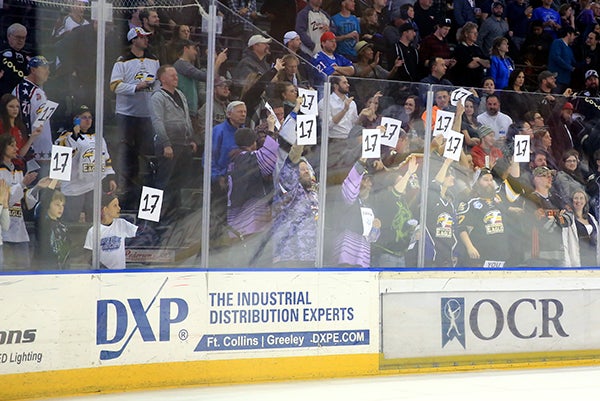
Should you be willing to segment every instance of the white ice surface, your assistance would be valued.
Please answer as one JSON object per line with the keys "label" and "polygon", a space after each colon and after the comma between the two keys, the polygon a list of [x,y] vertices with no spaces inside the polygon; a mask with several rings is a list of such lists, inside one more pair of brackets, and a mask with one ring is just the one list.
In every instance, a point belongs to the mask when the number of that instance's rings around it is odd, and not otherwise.
{"label": "white ice surface", "polygon": [[218,401],[222,400],[233,401],[376,401],[494,401],[498,400],[509,401],[576,401],[600,399],[600,367],[579,367],[555,369],[469,372],[446,374],[385,376],[305,381],[301,381],[222,386],[192,387],[166,390],[144,391],[75,397],[55,398],[52,401],[199,401],[203,400]]}

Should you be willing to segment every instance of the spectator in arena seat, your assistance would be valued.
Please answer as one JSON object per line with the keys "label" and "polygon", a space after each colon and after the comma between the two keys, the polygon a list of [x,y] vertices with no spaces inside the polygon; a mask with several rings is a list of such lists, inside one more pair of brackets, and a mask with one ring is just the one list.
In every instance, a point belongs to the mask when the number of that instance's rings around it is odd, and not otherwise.
{"label": "spectator in arena seat", "polygon": [[139,13],[139,17],[142,23],[141,27],[146,32],[150,34],[148,38],[148,48],[150,52],[160,57],[161,61],[166,61],[165,45],[165,38],[160,25],[160,19],[156,10],[150,9],[144,9]]}
{"label": "spectator in arena seat", "polygon": [[554,40],[550,48],[548,59],[548,70],[556,73],[557,91],[562,92],[566,90],[571,84],[572,73],[575,69],[577,65],[573,52],[570,46],[573,44],[577,36],[575,30],[571,27],[567,27],[560,30],[558,34],[559,38]]}
{"label": "spectator in arena seat", "polygon": [[573,119],[574,108],[572,103],[566,102],[558,115],[552,115],[549,121],[548,120],[549,131],[552,138],[552,155],[555,160],[561,160],[563,153],[570,149],[581,149],[581,139],[584,133],[584,125],[578,120]]}
{"label": "spectator in arena seat", "polygon": [[477,118],[478,122],[482,124],[491,127],[495,134],[495,139],[500,141],[504,140],[508,130],[508,128],[513,122],[512,118],[506,114],[500,111],[501,104],[498,95],[489,95],[486,100],[486,112],[478,115]]}
{"label": "spectator in arena seat", "polygon": [[157,72],[157,78],[161,83],[161,89],[153,93],[151,99],[151,117],[155,135],[154,143],[156,155],[158,159],[158,167],[154,185],[159,189],[164,190],[163,205],[161,211],[163,217],[172,218],[183,217],[178,214],[181,203],[181,189],[186,187],[193,175],[191,163],[193,155],[197,152],[199,139],[193,130],[186,98],[183,92],[177,89],[178,83],[178,74],[176,69],[169,65],[162,65]]}
{"label": "spectator in arena seat", "polygon": [[[377,241],[380,234],[381,222],[370,198],[374,177],[368,173],[367,159],[361,159],[354,164],[348,173],[341,186],[339,194],[339,199],[331,213],[337,214],[339,218],[333,218],[337,223],[337,233],[333,248],[332,263],[337,266],[371,267],[371,244]],[[365,218],[363,213],[370,212],[370,218]]]}
{"label": "spectator in arena seat", "polygon": [[235,131],[245,125],[247,110],[244,102],[238,101],[233,101],[228,104],[226,111],[227,118],[224,122],[213,127],[212,154],[212,159],[211,178],[214,184],[218,184],[221,189],[225,191],[227,187],[227,182],[226,178],[227,168],[230,162],[230,151],[238,147],[235,143]]}
{"label": "spectator in arena seat", "polygon": [[596,121],[600,116],[600,98],[599,78],[596,70],[588,70],[585,74],[585,88],[581,91],[576,93],[573,100],[573,104],[576,111],[584,117],[584,121]]}
{"label": "spectator in arena seat", "polygon": [[418,78],[419,54],[417,49],[412,43],[416,33],[413,25],[409,23],[406,23],[398,28],[400,33],[400,38],[399,40],[388,53],[388,64],[393,66],[399,63],[399,65],[393,78],[395,80],[406,82],[415,82]]}
{"label": "spectator in arena seat", "polygon": [[414,21],[418,27],[420,37],[423,38],[429,36],[434,30],[435,22],[440,17],[436,15],[436,11],[433,6],[433,0],[416,0],[414,4]]}
{"label": "spectator in arena seat", "polygon": [[43,112],[43,108],[47,101],[46,93],[42,87],[48,80],[50,73],[50,68],[48,60],[42,56],[35,56],[28,61],[29,73],[22,82],[15,87],[12,94],[17,97],[21,110],[21,115],[26,129],[24,135],[26,137],[35,136],[31,146],[34,151],[34,158],[38,163],[42,167],[40,173],[44,175],[48,174],[51,155],[52,143],[52,132],[50,119],[46,119],[41,126],[43,131],[38,135],[33,133],[38,129],[34,124],[39,114]]}
{"label": "spectator in arena seat", "polygon": [[552,148],[552,137],[547,127],[537,129],[533,131],[533,140],[530,146],[538,153],[543,153],[546,157],[546,166],[554,170],[558,170],[558,161],[554,158]]}
{"label": "spectator in arena seat", "polygon": [[331,30],[336,36],[336,40],[338,43],[337,52],[352,61],[356,61],[357,54],[354,48],[360,37],[360,20],[354,15],[355,7],[355,0],[341,0],[340,3],[341,8],[340,12],[331,17]]}
{"label": "spectator in arena seat", "polygon": [[26,136],[26,129],[22,119],[19,102],[15,96],[9,93],[0,96],[0,135],[12,135],[15,139],[18,150],[18,158],[12,161],[17,164],[22,168],[25,168],[25,163],[35,138],[41,134],[42,130],[42,126],[35,128],[30,136]]}
{"label": "spectator in arena seat", "polygon": [[403,106],[403,117],[399,117],[403,122],[403,127],[412,139],[417,138],[424,138],[425,132],[425,128],[424,121],[421,117],[422,113],[422,104],[418,96],[414,95],[410,95],[406,97]]}
{"label": "spectator in arena seat", "polygon": [[11,161],[17,157],[17,149],[16,142],[11,135],[0,135],[0,179],[10,186],[8,204],[3,200],[3,207],[9,208],[10,216],[10,228],[2,230],[4,261],[4,270],[8,267],[26,269],[30,267],[29,237],[23,215],[24,199],[28,207],[32,207],[37,203],[28,196],[24,196],[29,192],[48,185],[50,180],[46,178],[38,181],[34,188],[28,189],[38,176],[38,172],[30,172],[26,173]]}
{"label": "spectator in arena seat", "polygon": [[281,102],[284,112],[284,118],[288,116],[293,109],[295,108],[299,98],[298,95],[298,89],[295,85],[290,82],[283,81],[276,84],[274,90],[275,98]]}
{"label": "spectator in arena seat", "polygon": [[[177,42],[176,47],[179,58],[174,62],[173,66],[178,74],[178,89],[183,92],[187,101],[189,113],[195,131],[199,133],[200,127],[198,117],[198,101],[199,97],[198,90],[198,82],[206,82],[207,76],[206,72],[198,69],[195,65],[198,55],[198,45],[190,40],[183,39]],[[220,67],[227,59],[227,48],[219,53],[215,59],[214,71],[218,72]]]}
{"label": "spectator in arena seat", "polygon": [[532,21],[530,25],[530,29],[521,48],[520,53],[523,60],[526,64],[530,64],[536,66],[545,66],[547,62],[550,48],[554,39],[552,35],[544,31],[542,21]]}
{"label": "spectator in arena seat", "polygon": [[317,221],[319,214],[319,205],[318,192],[314,171],[308,161],[302,157],[303,145],[293,145],[279,173],[276,185],[273,206],[273,262],[275,266],[290,267],[314,267],[316,256]]}
{"label": "spectator in arena seat", "polygon": [[598,237],[599,227],[598,222],[593,215],[589,213],[589,197],[585,191],[581,190],[577,190],[572,192],[570,204],[572,211],[570,214],[571,224],[567,227],[563,228],[562,233],[563,242],[565,250],[565,257],[564,266],[571,267],[579,267],[583,266],[592,267],[596,267],[600,262],[600,245],[598,241]]}
{"label": "spectator in arena seat", "polygon": [[232,73],[233,78],[238,84],[243,85],[249,74],[252,73],[264,74],[270,69],[270,65],[266,57],[270,54],[270,47],[271,39],[260,35],[253,35],[248,40],[246,49],[243,57],[236,66]]}
{"label": "spectator in arena seat", "polygon": [[477,43],[483,52],[484,55],[488,56],[492,50],[493,42],[497,37],[512,36],[512,32],[509,29],[508,23],[503,16],[504,8],[503,4],[496,0],[492,5],[492,14],[481,23],[477,39]]}
{"label": "spectator in arena seat", "polygon": [[551,35],[555,39],[557,38],[557,34],[561,27],[561,19],[559,14],[556,10],[552,8],[553,0],[542,0],[542,5],[533,9],[532,14],[531,21],[542,21],[543,30]]}
{"label": "spectator in arena seat", "polygon": [[296,31],[290,31],[286,32],[283,38],[283,42],[289,54],[297,57],[299,62],[298,66],[297,66],[299,74],[305,79],[310,81],[313,75],[312,60],[313,56],[306,53],[301,49],[302,44],[300,36]]}
{"label": "spectator in arena seat", "polygon": [[464,146],[467,151],[469,151],[476,145],[481,144],[481,139],[479,136],[479,129],[482,125],[477,121],[476,108],[476,103],[473,98],[470,96],[464,100],[464,114],[462,115],[461,128],[461,132],[464,136]]}
{"label": "spectator in arena seat", "polygon": [[511,38],[516,51],[520,51],[521,47],[523,44],[527,35],[530,21],[529,19],[532,13],[533,9],[529,3],[524,0],[516,0],[508,3],[506,11],[506,16],[509,26],[509,30],[513,32],[512,38]]}
{"label": "spectator in arena seat", "polygon": [[27,67],[29,56],[25,49],[25,45],[27,36],[27,31],[26,27],[18,23],[14,23],[8,27],[6,34],[7,40],[7,46],[0,53],[0,96],[4,94],[9,93],[13,90],[15,86],[21,82],[27,74]]}
{"label": "spectator in arena seat", "polygon": [[508,84],[505,91],[500,92],[501,102],[506,113],[514,119],[519,120],[524,120],[524,115],[532,105],[529,94],[524,88],[525,78],[525,74],[523,70],[519,69],[514,69],[508,78]]}
{"label": "spectator in arena seat", "polygon": [[561,201],[551,190],[554,173],[547,167],[538,167],[533,170],[534,191],[526,195],[527,201],[525,205],[526,212],[524,216],[529,218],[531,234],[525,237],[530,240],[531,246],[526,254],[530,265],[541,266],[563,266],[564,260],[564,251],[562,241],[562,228],[568,227],[571,223],[571,217],[565,211]]}
{"label": "spectator in arena seat", "polygon": [[113,67],[110,82],[110,88],[116,95],[116,118],[118,147],[115,166],[119,180],[118,184],[123,197],[121,200],[124,208],[130,210],[137,209],[141,188],[139,175],[141,171],[140,166],[145,156],[154,154],[153,139],[153,130],[150,115],[150,97],[155,87],[156,73],[159,67],[159,60],[148,50],[148,38],[150,34],[141,28],[133,28],[128,32],[127,37],[131,45],[128,53],[118,58]]}
{"label": "spectator in arena seat", "polygon": [[510,264],[511,253],[509,248],[508,233],[511,228],[507,225],[506,218],[509,209],[496,194],[496,185],[490,170],[483,167],[479,172],[473,188],[472,199],[459,204],[457,213],[458,217],[458,224],[457,231],[467,253],[463,257],[462,265],[467,266],[492,267],[502,267]]}
{"label": "spectator in arena seat", "polygon": [[573,47],[575,58],[578,62],[578,64],[572,76],[572,88],[582,88],[586,72],[590,70],[595,70],[597,71],[600,66],[600,48],[599,43],[600,37],[600,33],[592,31],[587,34],[585,39],[585,43],[574,46]]}
{"label": "spectator in arena seat", "polygon": [[494,146],[495,142],[493,129],[490,126],[482,125],[478,128],[477,133],[480,143],[474,146],[471,150],[472,160],[475,167],[480,168],[486,167],[490,169],[494,167],[496,161],[503,157],[503,154],[501,149]]}
{"label": "spectator in arena seat", "polygon": [[349,97],[350,89],[350,85],[347,78],[343,76],[340,77],[336,76],[330,80],[331,86],[331,91],[329,109],[329,114],[327,117],[324,108],[324,98],[319,103],[320,115],[324,120],[326,116],[329,127],[329,139],[346,139],[352,127],[358,122],[359,116],[357,110],[357,106],[354,101],[354,97]]}
{"label": "spectator in arena seat", "polygon": [[36,269],[58,269],[62,270],[69,269],[71,248],[71,241],[68,228],[63,222],[61,218],[64,212],[66,203],[64,194],[59,190],[47,188],[40,191],[39,216],[36,221],[36,231],[35,264]]}
{"label": "spectator in arena seat", "polygon": [[428,76],[420,80],[420,82],[430,84],[436,85],[451,86],[453,85],[448,79],[444,78],[446,76],[447,66],[446,62],[443,58],[439,57],[434,57],[433,59],[429,60],[427,64],[429,68],[430,72]]}
{"label": "spectator in arena seat", "polygon": [[[95,177],[95,144],[97,139],[93,123],[93,116],[91,110],[83,104],[73,115],[72,128],[61,135],[56,141],[58,145],[73,148],[71,175],[70,180],[61,182],[61,190],[65,197],[66,208],[63,215],[63,220],[68,223],[79,222],[93,222],[93,212]],[[106,192],[114,192],[117,188],[115,173],[112,167],[112,163],[106,143],[103,138],[101,163],[102,167],[103,187]]]}
{"label": "spectator in arena seat", "polygon": [[587,180],[589,173],[581,166],[579,152],[574,149],[569,149],[563,153],[560,165],[561,169],[557,173],[553,185],[553,191],[561,200],[562,204],[569,205],[571,201],[571,196],[576,190],[585,191]]}
{"label": "spectator in arena seat", "polygon": [[476,43],[478,35],[478,29],[476,24],[467,22],[460,32],[458,40],[459,42],[455,50],[455,56],[456,62],[454,82],[457,85],[476,88],[480,85],[483,80],[485,69],[490,67],[490,63],[489,58]]}
{"label": "spectator in arena seat", "polygon": [[[213,111],[213,127],[224,122],[226,119],[226,112],[227,106],[231,101],[231,88],[232,82],[221,76],[214,79]],[[206,102],[198,111],[199,128],[198,132],[204,135],[205,126],[206,110]]]}
{"label": "spectator in arena seat", "polygon": [[84,249],[92,251],[97,244],[100,244],[99,255],[99,259],[100,269],[120,270],[126,268],[126,249],[125,239],[135,237],[137,233],[138,227],[124,219],[119,217],[121,209],[119,204],[119,200],[114,194],[103,194],[101,201],[101,216],[100,237],[98,241],[94,241],[95,226],[88,230],[84,246]]}
{"label": "spectator in arena seat", "polygon": [[331,24],[329,15],[321,8],[322,0],[308,0],[307,6],[300,11],[296,17],[295,31],[299,34],[302,42],[302,49],[304,52],[313,56],[321,51],[321,36],[330,30],[330,24]]}
{"label": "spectator in arena seat", "polygon": [[490,61],[490,74],[495,84],[496,88],[501,90],[507,88],[510,74],[514,71],[515,65],[511,58],[508,56],[509,48],[509,42],[507,38],[503,37],[497,37],[493,42]]}
{"label": "spectator in arena seat", "polygon": [[[460,27],[464,26],[468,22],[477,23],[479,18],[481,17],[481,8],[477,7],[474,1],[472,2],[468,0],[455,0],[453,3],[453,12],[454,20],[457,26]],[[477,9],[478,13],[475,12]]]}
{"label": "spectator in arena seat", "polygon": [[427,71],[429,68],[429,61],[435,58],[442,58],[447,68],[451,68],[456,64],[456,60],[452,58],[452,51],[446,38],[450,30],[452,23],[450,19],[445,18],[436,22],[436,27],[433,33],[422,40],[419,47],[419,56],[423,63],[424,70]]}
{"label": "spectator in arena seat", "polygon": [[229,233],[230,238],[239,240],[243,246],[239,247],[235,246],[230,250],[228,259],[232,266],[237,267],[258,266],[270,264],[272,252],[264,248],[269,239],[268,234],[272,224],[271,205],[273,194],[272,174],[275,168],[279,146],[278,142],[274,139],[275,119],[274,115],[269,115],[267,119],[269,133],[264,137],[264,141],[259,148],[259,137],[254,130],[247,128],[240,128],[235,133],[235,140],[238,148],[232,151],[230,164],[228,168],[228,176],[229,186],[227,210],[227,223],[232,229]]}
{"label": "spectator in arena seat", "polygon": [[296,55],[292,54],[286,54],[282,59],[283,65],[283,69],[277,73],[276,78],[276,82],[291,82],[296,86],[306,88],[310,86],[309,81],[307,80],[305,75],[300,72],[300,60]]}
{"label": "spectator in arena seat", "polygon": [[524,121],[528,122],[532,129],[540,128],[545,126],[546,125],[544,119],[544,117],[539,112],[535,111],[529,111],[524,114]]}
{"label": "spectator in arena seat", "polygon": [[70,10],[68,15],[62,20],[60,25],[54,30],[53,35],[56,39],[67,33],[78,27],[89,24],[89,21],[85,19],[84,15],[85,11],[85,7],[89,4],[87,1],[80,0],[76,0],[73,5],[70,6]]}
{"label": "spectator in arena seat", "polygon": [[355,71],[351,61],[339,54],[335,53],[337,47],[336,36],[331,32],[325,32],[320,39],[322,50],[315,55],[312,61],[315,68],[319,71],[322,82],[327,76],[334,75],[338,75],[351,76],[355,74]]}
{"label": "spectator in arena seat", "polygon": [[165,56],[164,60],[160,60],[162,64],[174,64],[180,56],[179,42],[184,41],[190,41],[191,34],[191,30],[189,26],[185,25],[175,25],[172,30],[170,40],[165,43],[166,50],[165,51]]}
{"label": "spectator in arena seat", "polygon": [[[357,61],[353,63],[356,72],[355,76],[364,78],[383,79],[389,79],[394,76],[397,70],[400,66],[400,61],[398,58],[393,66],[391,71],[388,71],[379,65],[380,56],[379,52],[375,53],[373,45],[365,41],[359,41],[355,47],[357,54]],[[367,85],[373,85],[372,82]]]}

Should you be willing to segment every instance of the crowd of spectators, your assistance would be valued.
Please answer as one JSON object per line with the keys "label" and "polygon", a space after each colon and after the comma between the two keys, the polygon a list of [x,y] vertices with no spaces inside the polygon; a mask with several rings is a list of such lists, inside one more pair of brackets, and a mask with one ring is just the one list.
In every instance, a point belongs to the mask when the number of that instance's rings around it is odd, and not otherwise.
{"label": "crowd of spectators", "polygon": [[[108,51],[107,78],[114,118],[103,151],[103,192],[120,197],[110,210],[111,197],[103,206],[102,222],[117,220],[119,209],[138,211],[142,185],[165,190],[161,223],[176,224],[187,216],[180,190],[197,184],[201,166],[193,161],[211,153],[211,252],[222,257],[222,266],[314,266],[319,218],[325,218],[325,264],[340,266],[415,266],[419,241],[424,242],[426,266],[564,266],[597,265],[600,188],[599,72],[600,5],[588,2],[501,0],[434,1],[358,0],[227,0],[218,5],[223,21],[212,78],[205,71],[201,14],[206,15],[207,1],[194,8],[177,8],[158,2],[139,3],[110,27],[108,35],[124,46]],[[52,267],[68,268],[68,223],[90,224],[94,166],[95,44],[96,21],[91,20],[87,2],[76,1],[52,28],[52,50],[45,55],[30,37],[28,20],[15,12],[0,54],[0,134],[14,138],[14,145],[6,143],[0,173],[13,177],[0,182],[0,204],[9,203],[11,227],[2,231],[5,250],[27,240],[22,221],[65,220],[45,226],[45,255],[54,253]],[[322,145],[297,145],[296,123],[308,98],[297,95],[301,89],[318,91],[318,137],[328,126],[327,183],[317,183]],[[443,157],[447,139],[440,135],[429,139],[426,105],[429,85],[433,85],[432,130],[441,111],[454,113],[453,130],[465,135],[459,162]],[[380,146],[381,158],[362,159],[363,129],[379,129],[384,116],[402,121],[396,146]],[[52,143],[73,147],[74,164],[72,181],[58,186],[47,179]],[[530,137],[530,162],[514,162],[520,143],[516,134]],[[102,252],[123,252],[124,241],[101,237]],[[61,103],[52,118],[37,121],[50,99]],[[427,220],[419,223],[421,191],[427,193]],[[212,132],[206,131],[206,100],[212,102]],[[451,98],[458,87],[471,93],[458,103]],[[319,205],[319,189],[328,188],[327,204]],[[206,80],[213,80],[215,93],[203,94]],[[110,268],[124,268],[120,255],[111,262]],[[10,186],[11,196],[5,201],[2,185]],[[212,149],[203,148],[206,136],[211,135]],[[47,208],[54,204],[64,207],[59,214]],[[127,226],[127,238],[135,235],[133,226]],[[331,90],[325,103],[325,82]],[[425,158],[431,170],[424,174]]]}

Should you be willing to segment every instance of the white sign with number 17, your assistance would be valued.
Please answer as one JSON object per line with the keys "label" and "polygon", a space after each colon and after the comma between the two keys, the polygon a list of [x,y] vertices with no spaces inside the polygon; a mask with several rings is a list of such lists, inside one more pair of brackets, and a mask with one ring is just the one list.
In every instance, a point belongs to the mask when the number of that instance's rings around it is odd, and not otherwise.
{"label": "white sign with number 17", "polygon": [[143,186],[142,191],[138,213],[138,218],[156,222],[159,222],[161,213],[163,194],[163,190],[153,188],[145,186]]}
{"label": "white sign with number 17", "polygon": [[381,120],[381,125],[385,127],[385,132],[381,136],[381,144],[394,148],[396,147],[400,134],[402,131],[401,124],[402,126],[402,121],[387,117],[383,117]]}
{"label": "white sign with number 17", "polygon": [[514,142],[514,152],[513,156],[514,158],[514,162],[530,162],[530,139],[529,135],[515,135]]}
{"label": "white sign with number 17", "polygon": [[50,178],[65,181],[70,181],[71,177],[72,161],[72,157],[73,149],[70,147],[52,145],[51,160],[49,175]]}
{"label": "white sign with number 17", "polygon": [[317,115],[298,115],[296,121],[297,143],[299,145],[317,145]]}
{"label": "white sign with number 17", "polygon": [[318,115],[318,94],[316,90],[309,90],[301,88],[298,88],[298,96],[303,98],[303,102],[300,108],[300,112],[304,114],[311,115]]}
{"label": "white sign with number 17", "polygon": [[381,149],[380,142],[381,130],[377,129],[362,129],[362,158],[381,158]]}
{"label": "white sign with number 17", "polygon": [[450,129],[449,134],[446,138],[446,142],[444,148],[444,152],[443,157],[451,159],[455,161],[459,161],[464,140],[464,135],[461,133],[451,130]]}

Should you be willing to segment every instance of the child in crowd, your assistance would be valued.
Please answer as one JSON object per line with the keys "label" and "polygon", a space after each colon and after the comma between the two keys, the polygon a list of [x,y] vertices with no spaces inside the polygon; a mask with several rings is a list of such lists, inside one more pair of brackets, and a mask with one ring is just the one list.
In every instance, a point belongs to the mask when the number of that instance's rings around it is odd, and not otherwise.
{"label": "child in crowd", "polygon": [[[126,265],[125,244],[125,238],[136,237],[137,226],[119,217],[120,213],[120,207],[118,198],[114,195],[110,194],[103,194],[101,204],[100,248],[100,267],[106,269],[125,269]],[[94,237],[94,226],[88,230],[84,246],[85,249],[92,250],[95,244]]]}
{"label": "child in crowd", "polygon": [[41,190],[40,199],[40,212],[36,227],[37,238],[38,242],[36,250],[37,267],[43,269],[64,269],[68,268],[71,248],[69,235],[67,226],[62,222],[61,218],[64,212],[66,199],[64,194],[61,191],[50,188]]}

